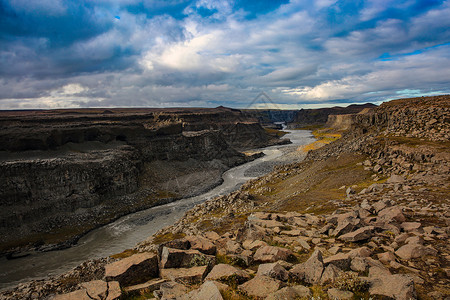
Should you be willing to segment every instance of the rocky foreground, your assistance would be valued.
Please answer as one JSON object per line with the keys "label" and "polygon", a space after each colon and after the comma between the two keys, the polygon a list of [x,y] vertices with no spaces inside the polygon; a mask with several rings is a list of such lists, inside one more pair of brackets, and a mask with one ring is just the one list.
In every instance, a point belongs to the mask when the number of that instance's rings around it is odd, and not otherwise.
{"label": "rocky foreground", "polygon": [[139,244],[136,248],[109,258],[88,262],[59,278],[22,284],[13,290],[1,293],[4,299],[289,299],[450,299],[449,263],[450,203],[450,96],[440,96],[389,102],[368,113],[352,117],[353,126],[339,140],[309,153],[306,161],[277,168],[270,174],[247,183],[237,192],[208,201],[189,210],[181,220]]}

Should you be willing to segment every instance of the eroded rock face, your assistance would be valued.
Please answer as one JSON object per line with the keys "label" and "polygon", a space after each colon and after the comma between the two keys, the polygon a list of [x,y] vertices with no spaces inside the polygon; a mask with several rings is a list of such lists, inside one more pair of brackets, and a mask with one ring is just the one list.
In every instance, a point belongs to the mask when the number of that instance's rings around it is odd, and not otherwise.
{"label": "eroded rock face", "polygon": [[[0,236],[5,245],[26,246],[18,241],[30,238],[29,242],[33,244],[32,235],[38,233],[46,233],[67,228],[71,235],[67,236],[68,245],[77,236],[122,215],[203,191],[220,181],[222,173],[227,169],[252,159],[235,150],[267,145],[276,142],[277,138],[268,135],[258,123],[237,111],[222,108],[207,110],[169,112],[146,110],[127,111],[113,110],[107,114],[102,111],[70,112],[42,111],[28,115],[0,114],[0,171]],[[193,182],[172,183],[177,177],[193,174]],[[170,197],[157,196],[156,191],[166,189]],[[209,175],[202,176],[206,169]],[[162,183],[167,183],[165,188],[161,187]],[[250,134],[252,138],[244,138]]]}

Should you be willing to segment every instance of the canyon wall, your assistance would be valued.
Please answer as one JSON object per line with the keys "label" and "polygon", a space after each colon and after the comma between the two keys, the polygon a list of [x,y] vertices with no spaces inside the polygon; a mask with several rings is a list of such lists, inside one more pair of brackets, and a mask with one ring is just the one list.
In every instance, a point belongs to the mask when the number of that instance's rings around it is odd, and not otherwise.
{"label": "canyon wall", "polygon": [[[0,112],[0,215],[0,237],[2,241],[1,252],[17,247],[69,243],[85,232],[127,213],[195,194],[220,183],[221,175],[226,169],[253,159],[235,150],[265,146],[279,142],[277,138],[269,136],[257,122],[242,115],[240,111],[223,108],[213,109],[148,110],[142,109],[81,110]],[[186,180],[177,180],[182,177]]]}

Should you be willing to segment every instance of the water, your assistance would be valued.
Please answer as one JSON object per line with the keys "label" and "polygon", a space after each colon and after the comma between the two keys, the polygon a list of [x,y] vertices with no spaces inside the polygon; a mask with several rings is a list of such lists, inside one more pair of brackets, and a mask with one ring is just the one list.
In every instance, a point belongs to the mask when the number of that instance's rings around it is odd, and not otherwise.
{"label": "water", "polygon": [[[44,278],[48,276],[61,274],[75,267],[86,260],[96,258],[105,257],[133,247],[139,242],[145,239],[159,230],[176,222],[189,209],[195,205],[211,198],[229,193],[236,190],[246,181],[271,171],[273,165],[291,162],[302,159],[295,150],[298,146],[307,144],[315,141],[309,131],[299,130],[291,130],[285,137],[291,140],[293,144],[278,146],[273,146],[261,149],[266,155],[258,159],[231,169],[223,174],[223,183],[210,191],[198,196],[184,199],[171,203],[145,210],[125,216],[112,223],[92,231],[80,239],[77,245],[67,249],[33,254],[29,256],[7,261],[5,257],[0,258],[0,288],[5,288],[13,286],[21,282]],[[297,153],[296,157],[291,155]]]}

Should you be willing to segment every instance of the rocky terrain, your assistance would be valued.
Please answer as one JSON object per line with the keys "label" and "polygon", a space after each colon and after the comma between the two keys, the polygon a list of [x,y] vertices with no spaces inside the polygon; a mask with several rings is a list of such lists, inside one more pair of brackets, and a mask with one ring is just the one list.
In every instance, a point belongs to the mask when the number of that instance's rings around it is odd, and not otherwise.
{"label": "rocky terrain", "polygon": [[222,173],[229,168],[253,159],[259,155],[248,156],[238,151],[284,142],[275,135],[271,135],[261,127],[255,119],[248,118],[239,111],[221,107],[216,109],[142,109],[19,111],[0,111],[0,204],[2,208],[0,215],[0,253],[33,248],[45,250],[68,246],[84,233],[128,213],[199,193],[220,183]]}
{"label": "rocky terrain", "polygon": [[438,96],[392,101],[366,113],[355,115],[345,126],[350,129],[341,133],[341,138],[319,149],[309,152],[305,161],[278,167],[270,174],[248,182],[232,194],[216,198],[196,206],[174,225],[160,231],[132,249],[108,258],[88,262],[57,278],[27,283],[1,294],[4,299],[294,299],[450,299],[449,265],[450,203],[450,96]]}

